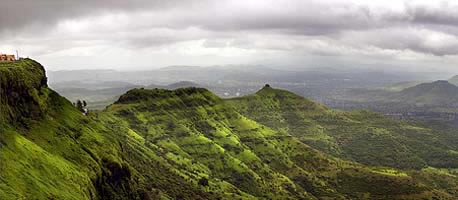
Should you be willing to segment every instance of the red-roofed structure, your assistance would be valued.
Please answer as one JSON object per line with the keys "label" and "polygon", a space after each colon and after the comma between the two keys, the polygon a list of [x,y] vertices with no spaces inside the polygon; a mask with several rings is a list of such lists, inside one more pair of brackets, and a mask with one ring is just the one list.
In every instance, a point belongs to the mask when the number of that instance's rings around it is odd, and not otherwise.
{"label": "red-roofed structure", "polygon": [[15,55],[11,55],[3,54],[0,53],[0,62],[11,62],[16,60],[16,59]]}

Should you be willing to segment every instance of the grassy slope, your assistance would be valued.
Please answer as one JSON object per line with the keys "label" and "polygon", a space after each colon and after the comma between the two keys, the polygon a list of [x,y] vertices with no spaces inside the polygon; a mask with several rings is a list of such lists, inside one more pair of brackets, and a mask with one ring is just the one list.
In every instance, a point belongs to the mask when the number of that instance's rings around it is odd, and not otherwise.
{"label": "grassy slope", "polygon": [[[429,198],[436,195],[444,197],[448,196],[438,191],[430,192],[434,185],[421,183],[429,173],[403,172],[381,168],[368,168],[358,164],[344,161],[328,156],[313,149],[285,131],[271,129],[241,115],[224,101],[204,89],[194,88],[171,90],[133,90],[122,96],[118,102],[111,106],[102,115],[116,119],[118,124],[125,124],[141,137],[143,142],[155,144],[163,149],[168,149],[166,156],[180,164],[185,164],[181,170],[194,172],[188,175],[189,178],[206,176],[214,186],[212,191],[219,191],[222,183],[231,184],[247,194],[258,197],[283,199],[288,198],[335,198],[339,199],[352,198],[362,199],[366,198],[375,199],[398,198],[403,199],[424,197]],[[444,188],[454,188],[457,182],[452,176],[443,174]],[[303,108],[321,112],[328,109],[309,101]],[[263,113],[264,117],[270,116]]]}
{"label": "grassy slope", "polygon": [[8,121],[12,123],[26,123],[24,115],[30,117],[28,118],[36,119],[41,117],[43,112],[47,109],[46,98],[46,94],[48,91],[42,88],[46,87],[46,80],[44,68],[38,63],[29,59],[24,60],[11,63],[0,63],[0,118],[4,121]]}
{"label": "grassy slope", "polygon": [[[273,199],[399,199],[437,198],[450,199],[456,194],[456,178],[446,173],[439,174],[434,170],[422,172],[414,171],[405,172],[383,168],[369,168],[358,164],[340,160],[316,151],[285,130],[275,130],[249,119],[237,112],[225,102],[206,90],[193,88],[172,91],[164,90],[133,90],[122,96],[119,101],[104,111],[85,116],[80,113],[65,99],[47,88],[42,67],[30,59],[11,66],[0,66],[0,75],[2,86],[0,105],[2,109],[0,127],[0,199],[219,199],[254,199],[258,198]],[[205,179],[209,180],[208,186],[198,183]],[[38,73],[26,74],[35,69]],[[318,110],[327,109],[317,105]]]}
{"label": "grassy slope", "polygon": [[[30,60],[7,66],[0,66],[0,77],[2,81],[2,112],[0,129],[0,199],[147,199],[168,198],[203,199],[216,198],[216,195],[205,192],[199,187],[188,182],[173,170],[174,169],[155,152],[150,150],[145,151],[145,147],[137,142],[125,132],[118,132],[117,126],[104,126],[92,116],[86,117],[80,113],[65,99],[49,89],[41,81],[44,77],[44,72],[41,65]],[[37,69],[39,73],[26,73]],[[22,82],[29,77],[30,82]]]}
{"label": "grassy slope", "polygon": [[255,94],[240,98],[226,100],[229,104],[233,105],[239,112],[271,128],[289,133],[297,137],[302,141],[318,149],[344,159],[356,161],[367,165],[396,167],[405,169],[412,168],[419,169],[430,166],[441,168],[458,168],[458,155],[451,151],[458,149],[456,142],[458,138],[456,134],[434,130],[415,123],[390,119],[369,111],[344,112],[325,108],[325,107],[286,91],[269,88],[264,88]]}

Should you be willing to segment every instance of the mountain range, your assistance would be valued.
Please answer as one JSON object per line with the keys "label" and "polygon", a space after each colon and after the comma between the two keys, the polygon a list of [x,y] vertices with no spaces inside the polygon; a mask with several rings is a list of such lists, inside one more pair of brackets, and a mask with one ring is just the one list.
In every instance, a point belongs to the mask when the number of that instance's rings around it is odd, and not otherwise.
{"label": "mountain range", "polygon": [[9,64],[0,63],[0,199],[278,199],[455,199],[458,195],[457,160],[456,134],[413,122],[393,120],[369,111],[346,112],[332,109],[284,90],[275,89],[267,85],[253,95],[230,99],[222,99],[206,89],[193,87],[174,89],[131,89],[102,111],[94,111],[86,115],[75,108],[72,103],[48,87],[44,67],[29,58]]}

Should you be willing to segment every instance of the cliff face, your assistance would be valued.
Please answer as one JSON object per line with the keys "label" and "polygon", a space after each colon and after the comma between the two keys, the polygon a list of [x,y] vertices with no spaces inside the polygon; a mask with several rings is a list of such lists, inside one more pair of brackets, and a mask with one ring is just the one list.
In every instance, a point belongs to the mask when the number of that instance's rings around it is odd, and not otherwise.
{"label": "cliff face", "polygon": [[48,96],[51,92],[47,87],[47,80],[43,66],[37,62],[29,59],[25,59],[20,61],[5,63],[0,63],[0,116],[2,120],[12,123],[20,123],[30,119],[39,119],[46,110],[47,105],[46,101]]}

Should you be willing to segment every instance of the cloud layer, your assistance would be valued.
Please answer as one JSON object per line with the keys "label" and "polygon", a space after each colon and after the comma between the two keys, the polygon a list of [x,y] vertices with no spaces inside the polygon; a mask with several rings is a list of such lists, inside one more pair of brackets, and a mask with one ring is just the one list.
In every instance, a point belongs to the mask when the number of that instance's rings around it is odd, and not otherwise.
{"label": "cloud layer", "polygon": [[343,1],[331,0],[319,1],[287,0],[283,1],[267,0],[236,0],[230,1],[194,0],[184,1],[172,0],[164,1],[134,0],[130,1],[112,0],[91,1],[87,0],[74,1],[68,0],[17,0],[4,3],[0,7],[0,50],[7,51],[18,49],[28,56],[37,57],[53,68],[59,69],[64,67],[79,68],[88,68],[92,66],[122,68],[128,65],[144,68],[178,64],[209,65],[216,64],[260,64],[293,65],[298,66],[308,64],[307,59],[314,60],[318,57],[329,62],[319,62],[324,65],[337,65],[344,59],[347,65],[366,63],[377,63],[377,67],[389,62],[389,65],[428,67],[426,65],[452,70],[458,54],[458,5],[452,1],[431,2],[409,1]]}

